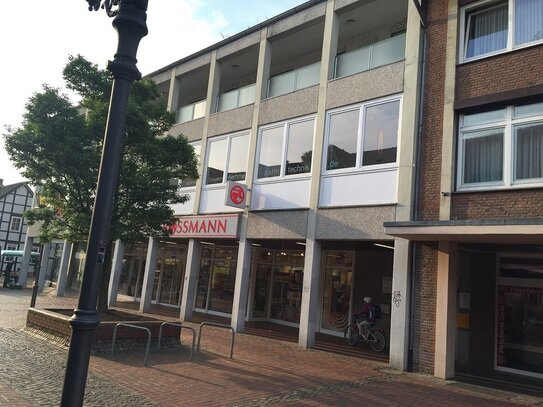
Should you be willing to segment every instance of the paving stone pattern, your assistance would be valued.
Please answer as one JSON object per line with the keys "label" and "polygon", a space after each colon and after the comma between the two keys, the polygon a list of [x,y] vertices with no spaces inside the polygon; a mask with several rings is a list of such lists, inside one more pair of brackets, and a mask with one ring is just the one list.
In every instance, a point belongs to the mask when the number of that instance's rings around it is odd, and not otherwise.
{"label": "paving stone pattern", "polygon": [[[20,330],[1,328],[0,333],[0,384],[7,386],[8,396],[4,396],[4,403],[0,397],[0,405],[41,406],[54,406],[60,404],[67,351]],[[88,378],[84,406],[157,406],[151,401],[96,374],[91,372]]]}

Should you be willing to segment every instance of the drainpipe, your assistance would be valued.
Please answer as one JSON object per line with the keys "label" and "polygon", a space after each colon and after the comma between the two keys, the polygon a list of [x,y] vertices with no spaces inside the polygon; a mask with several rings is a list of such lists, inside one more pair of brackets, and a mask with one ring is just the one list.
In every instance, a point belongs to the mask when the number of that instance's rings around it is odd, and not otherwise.
{"label": "drainpipe", "polygon": [[[421,160],[420,156],[423,134],[424,98],[426,71],[427,43],[427,11],[428,1],[421,0],[422,4],[419,4],[418,0],[413,0],[418,11],[421,20],[422,30],[421,46],[422,52],[420,63],[421,67],[420,72],[420,82],[418,102],[418,121],[415,150],[415,170],[413,200],[411,219],[414,221],[418,220],[419,203],[420,172],[420,166]],[[415,278],[417,247],[416,243],[412,243],[411,246],[410,288],[410,303],[409,316],[410,320],[409,325],[408,350],[408,371],[413,371],[413,353],[414,331]]]}

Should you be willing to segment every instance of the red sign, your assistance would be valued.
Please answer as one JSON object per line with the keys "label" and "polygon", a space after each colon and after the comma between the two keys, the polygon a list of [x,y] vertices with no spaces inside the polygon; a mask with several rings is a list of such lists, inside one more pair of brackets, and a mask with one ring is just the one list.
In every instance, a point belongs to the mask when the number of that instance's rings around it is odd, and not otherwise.
{"label": "red sign", "polygon": [[237,238],[238,234],[238,221],[239,215],[220,215],[198,216],[187,216],[176,219],[175,223],[170,227],[170,237],[195,238],[201,237],[232,238]]}
{"label": "red sign", "polygon": [[243,188],[238,185],[234,185],[230,191],[230,198],[232,202],[238,205],[242,203],[244,201],[245,197],[245,192]]}

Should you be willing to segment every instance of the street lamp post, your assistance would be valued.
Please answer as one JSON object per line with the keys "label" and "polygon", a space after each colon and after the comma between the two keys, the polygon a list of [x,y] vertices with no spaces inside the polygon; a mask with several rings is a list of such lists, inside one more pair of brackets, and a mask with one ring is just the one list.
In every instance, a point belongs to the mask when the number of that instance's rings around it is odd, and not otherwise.
{"label": "street lamp post", "polygon": [[114,17],[113,24],[118,33],[118,45],[113,61],[109,61],[108,68],[114,77],[104,140],[102,155],[88,243],[82,283],[77,307],[70,321],[72,331],[61,402],[62,407],[82,406],[83,402],[93,335],[95,328],[99,323],[96,308],[102,278],[106,244],[108,240],[114,195],[116,190],[121,158],[127,105],[130,88],[133,81],[140,79],[141,75],[136,66],[136,55],[140,40],[147,34],[146,15],[148,0],[106,0],[102,4],[102,0],[87,0],[90,10],[97,10],[101,5],[110,17]]}

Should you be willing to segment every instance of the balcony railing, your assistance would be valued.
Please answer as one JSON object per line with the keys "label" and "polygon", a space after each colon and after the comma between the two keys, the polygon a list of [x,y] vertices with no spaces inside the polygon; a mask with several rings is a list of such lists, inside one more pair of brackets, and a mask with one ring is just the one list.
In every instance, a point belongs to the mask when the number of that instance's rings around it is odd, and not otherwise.
{"label": "balcony railing", "polygon": [[368,46],[338,55],[336,58],[336,67],[335,76],[336,78],[354,74],[402,60],[405,58],[405,34],[401,34],[379,42],[374,43]]}
{"label": "balcony railing", "polygon": [[206,101],[204,100],[202,101],[196,102],[192,104],[180,107],[177,111],[177,122],[181,123],[197,119],[205,116],[206,105]]}
{"label": "balcony railing", "polygon": [[268,89],[268,97],[272,97],[281,95],[318,84],[319,83],[320,67],[320,62],[318,62],[313,64],[305,66],[301,68],[271,77],[269,80]]}
{"label": "balcony railing", "polygon": [[220,112],[251,104],[255,102],[255,83],[247,86],[236,89],[219,95],[217,107],[217,112]]}

